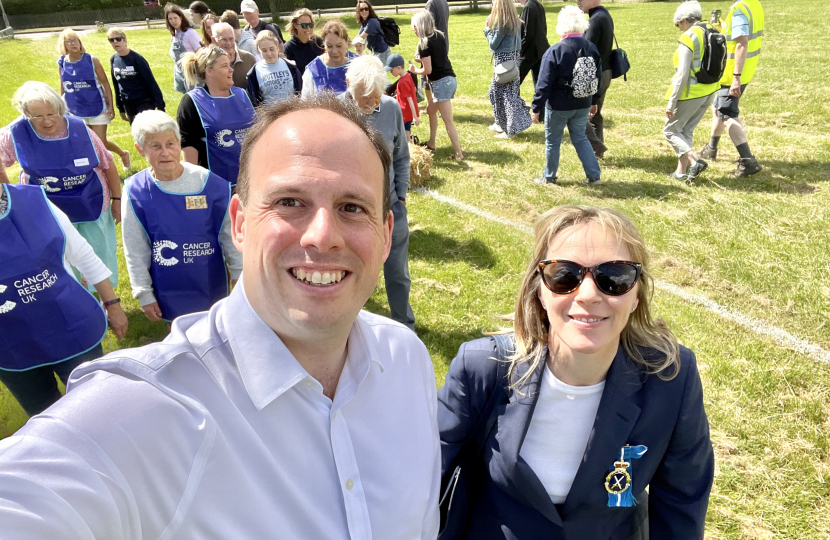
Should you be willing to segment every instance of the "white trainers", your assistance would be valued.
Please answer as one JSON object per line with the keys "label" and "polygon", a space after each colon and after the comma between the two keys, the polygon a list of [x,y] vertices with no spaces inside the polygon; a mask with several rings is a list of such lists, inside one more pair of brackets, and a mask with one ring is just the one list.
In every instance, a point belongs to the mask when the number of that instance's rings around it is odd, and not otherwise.
{"label": "white trainers", "polygon": [[497,134],[496,134],[494,138],[499,139],[510,139],[513,138],[506,133],[502,131],[501,131]]}
{"label": "white trainers", "polygon": [[496,123],[493,124],[488,127],[489,131],[490,130],[497,133],[502,133],[503,131],[503,129]]}

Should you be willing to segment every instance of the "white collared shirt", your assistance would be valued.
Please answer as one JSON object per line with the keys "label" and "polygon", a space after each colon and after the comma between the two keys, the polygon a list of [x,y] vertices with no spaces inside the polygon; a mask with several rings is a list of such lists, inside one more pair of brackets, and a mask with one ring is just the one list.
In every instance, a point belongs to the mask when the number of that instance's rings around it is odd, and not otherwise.
{"label": "white collared shirt", "polygon": [[361,311],[350,332],[347,357],[333,401],[326,397],[318,380],[312,379],[248,303],[241,280],[231,295],[209,311],[178,318],[164,343],[117,352],[73,371],[67,396],[0,444],[0,527],[4,539],[187,539],[206,538],[251,539],[435,539],[438,529],[438,496],[441,468],[435,379],[430,358],[422,342],[402,324]]}

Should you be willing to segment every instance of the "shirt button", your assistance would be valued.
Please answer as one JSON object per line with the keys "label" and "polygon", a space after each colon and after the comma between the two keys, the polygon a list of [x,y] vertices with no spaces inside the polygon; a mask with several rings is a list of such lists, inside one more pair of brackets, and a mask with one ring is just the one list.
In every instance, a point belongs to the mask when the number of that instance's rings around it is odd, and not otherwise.
{"label": "shirt button", "polygon": [[354,486],[354,482],[352,479],[348,479],[345,485],[347,489],[347,490],[351,490]]}

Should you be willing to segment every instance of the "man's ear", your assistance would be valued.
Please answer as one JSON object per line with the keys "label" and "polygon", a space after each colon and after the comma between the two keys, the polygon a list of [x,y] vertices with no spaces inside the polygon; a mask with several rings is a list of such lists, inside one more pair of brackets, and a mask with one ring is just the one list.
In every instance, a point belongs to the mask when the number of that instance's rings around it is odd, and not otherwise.
{"label": "man's ear", "polygon": [[383,257],[383,261],[385,262],[390,252],[392,243],[392,237],[394,226],[394,215],[391,209],[390,209],[386,218],[386,220],[383,224],[384,238],[385,249]]}
{"label": "man's ear", "polygon": [[234,194],[231,199],[228,210],[231,221],[232,229],[231,228],[233,242],[238,251],[242,252],[244,247],[245,227],[245,209],[243,204],[238,195]]}

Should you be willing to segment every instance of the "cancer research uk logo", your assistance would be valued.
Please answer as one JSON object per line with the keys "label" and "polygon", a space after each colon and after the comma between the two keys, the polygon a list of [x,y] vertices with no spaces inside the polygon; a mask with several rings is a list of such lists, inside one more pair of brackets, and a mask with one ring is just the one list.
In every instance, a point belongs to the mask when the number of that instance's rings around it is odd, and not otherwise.
{"label": "cancer research uk logo", "polygon": [[178,249],[179,246],[175,242],[167,240],[161,240],[153,242],[153,259],[157,264],[168,267],[173,266],[181,262],[185,264],[192,264],[197,257],[209,256],[214,254],[215,250],[212,246],[210,242],[196,243],[183,243],[181,253],[184,260],[182,261],[175,257],[165,257],[163,250],[167,249],[172,250]]}
{"label": "cancer research uk logo", "polygon": [[72,93],[76,90],[82,90],[86,89],[91,88],[91,85],[85,81],[64,81],[63,84],[64,91],[67,93]]}
{"label": "cancer research uk logo", "polygon": [[[225,129],[218,131],[215,135],[215,141],[217,145],[228,149],[238,142],[240,144],[243,142],[249,128],[244,128],[235,130]],[[233,139],[228,140],[232,135]]]}
{"label": "cancer research uk logo", "polygon": [[39,179],[40,184],[44,187],[45,191],[50,193],[59,192],[60,190],[59,188],[53,187],[50,185],[59,182],[59,178],[48,176],[47,177],[43,177]]}
{"label": "cancer research uk logo", "polygon": [[[37,274],[21,279],[15,280],[13,285],[17,292],[20,299],[24,304],[28,304],[37,301],[37,293],[45,290],[53,286],[58,279],[58,275],[52,273],[47,269]],[[10,300],[7,300],[0,305],[0,314],[10,313],[18,304]],[[8,286],[0,284],[0,294],[3,294],[8,288]]]}

